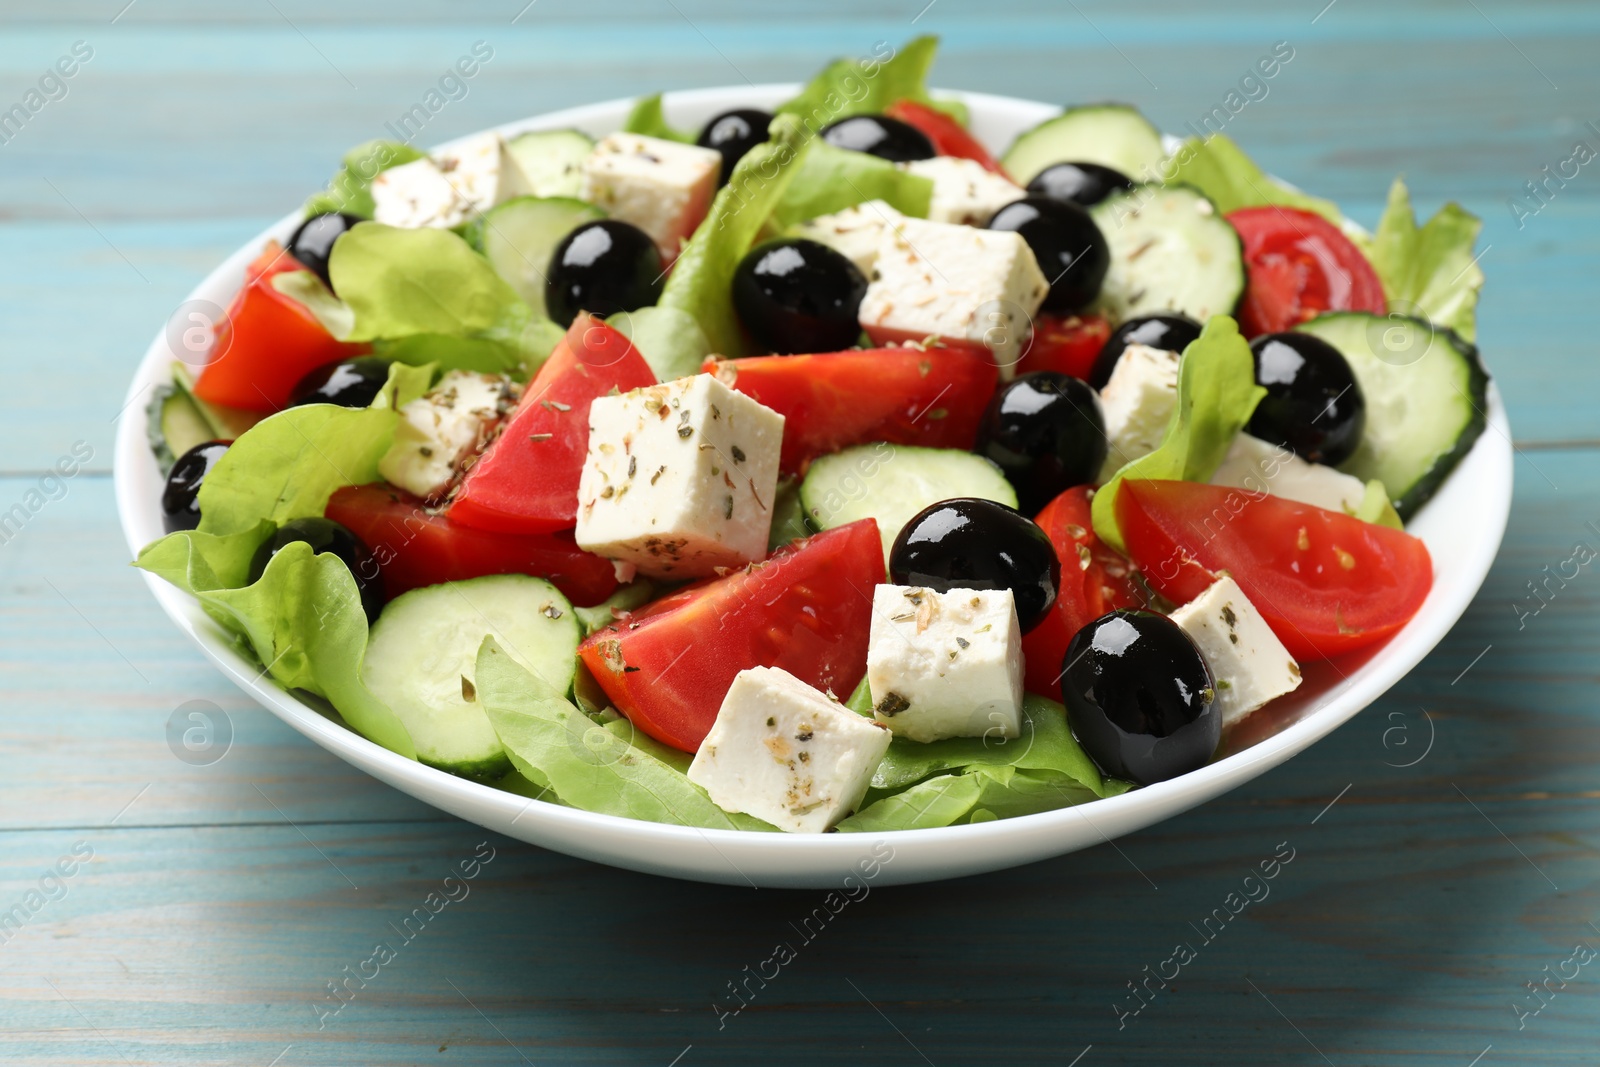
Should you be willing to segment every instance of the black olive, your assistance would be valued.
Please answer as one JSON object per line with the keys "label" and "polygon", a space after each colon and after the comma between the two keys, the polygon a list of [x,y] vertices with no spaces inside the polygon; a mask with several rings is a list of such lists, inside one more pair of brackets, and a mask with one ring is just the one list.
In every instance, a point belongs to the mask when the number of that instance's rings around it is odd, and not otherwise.
{"label": "black olive", "polygon": [[753,109],[735,109],[721,114],[710,120],[698,136],[696,143],[700,146],[718,151],[723,158],[719,186],[727,183],[735,166],[751,149],[767,140],[769,125],[773,116],[769,112]]}
{"label": "black olive", "polygon": [[375,621],[385,602],[382,575],[370,550],[360,538],[342,524],[322,517],[305,517],[286,521],[260,546],[252,559],[249,574],[249,583],[253,584],[261,578],[270,562],[278,552],[293,543],[304,542],[310,545],[315,554],[332,553],[345,564],[354,579],[364,612],[369,622]]}
{"label": "black olive", "polygon": [[880,115],[856,115],[836,121],[823,129],[821,135],[824,142],[839,148],[863,152],[893,162],[906,162],[933,158],[937,154],[929,138],[915,127],[899,120]]}
{"label": "black olive", "polygon": [[891,549],[889,570],[895,584],[944,590],[1012,590],[1021,629],[1026,633],[1044,619],[1055,600],[1060,582],[1060,565],[1046,533],[1024,515],[998,502],[977,498],[956,498],[942,501],[924,509],[902,528]]}
{"label": "black olive", "polygon": [[387,382],[391,360],[369,356],[355,358],[326,365],[313,370],[303,377],[291,392],[290,406],[317,403],[332,404],[349,408],[365,408],[371,405]]}
{"label": "black olive", "polygon": [[1219,740],[1221,724],[1210,671],[1190,637],[1170,618],[1148,611],[1116,610],[1082,627],[1070,642],[1063,663],[1061,690],[1072,732],[1087,753],[1109,774],[1145,785],[1169,779],[1201,767],[1209,761]]}
{"label": "black olive", "polygon": [[601,317],[652,305],[661,297],[664,266],[660,252],[651,238],[639,228],[618,220],[606,219],[580,225],[557,246],[547,272],[546,301],[551,318],[563,327],[569,326],[581,310]]}
{"label": "black olive", "polygon": [[1044,371],[1024,375],[1001,387],[992,399],[979,426],[976,451],[998,464],[1018,493],[1020,511],[1033,516],[1064,490],[1095,481],[1106,458],[1108,446],[1102,412],[1095,392],[1085,382],[1060,372]]}
{"label": "black olive", "polygon": [[1169,312],[1128,319],[1112,331],[1097,358],[1088,380],[1095,389],[1103,390],[1110,379],[1118,360],[1129,345],[1138,344],[1165,351],[1181,352],[1201,334],[1201,323],[1185,315]]}
{"label": "black olive", "polygon": [[748,253],[736,268],[732,286],[733,303],[744,326],[762,347],[780,354],[828,352],[852,347],[862,333],[857,314],[869,283],[857,266],[837,250],[810,239],[786,238],[764,243]]}
{"label": "black olive", "polygon": [[1248,433],[1263,440],[1287,447],[1309,462],[1337,465],[1350,457],[1360,444],[1365,424],[1365,400],[1347,361],[1332,345],[1307,333],[1289,332],[1260,336],[1250,344],[1256,367],[1256,379],[1267,391],[1246,427]]}
{"label": "black olive", "polygon": [[167,476],[163,489],[160,502],[164,528],[168,532],[194,529],[198,526],[201,516],[198,499],[199,490],[210,471],[233,442],[226,440],[212,440],[192,447],[176,459]]}
{"label": "black olive", "polygon": [[1105,200],[1112,193],[1133,188],[1135,183],[1123,173],[1107,166],[1088,162],[1062,162],[1047,167],[1027,183],[1026,190],[1030,194],[1073,203],[1086,208]]}
{"label": "black olive", "polygon": [[1110,264],[1109,244],[1086,210],[1074,204],[1038,196],[1030,196],[1002,207],[989,221],[988,229],[1018,232],[1029,245],[1050,286],[1042,307],[1045,311],[1064,313],[1082,309],[1097,297]]}
{"label": "black olive", "polygon": [[331,289],[332,285],[329,270],[329,263],[334,242],[363,219],[339,212],[310,216],[296,230],[290,238],[286,248],[289,255],[320,278]]}

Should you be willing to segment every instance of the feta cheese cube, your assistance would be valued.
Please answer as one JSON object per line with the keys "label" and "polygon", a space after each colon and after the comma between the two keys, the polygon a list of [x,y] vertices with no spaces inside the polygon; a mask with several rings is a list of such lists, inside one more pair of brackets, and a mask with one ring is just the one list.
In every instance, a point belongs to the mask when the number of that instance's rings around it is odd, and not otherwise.
{"label": "feta cheese cube", "polygon": [[400,228],[452,228],[465,222],[472,213],[472,203],[461,195],[434,160],[423,158],[382,171],[372,180],[371,191],[374,202],[374,221]]}
{"label": "feta cheese cube", "polygon": [[988,170],[974,160],[944,156],[901,164],[902,170],[933,181],[933,193],[928,216],[932,221],[981,227],[1001,208],[1026,196],[1026,191],[1005,177]]}
{"label": "feta cheese cube", "polygon": [[1213,676],[1217,704],[1224,729],[1230,727],[1270,701],[1297,688],[1303,679],[1297,664],[1231,576],[1218,579],[1195,599],[1173,612],[1171,618],[1194,641]]}
{"label": "feta cheese cube", "polygon": [[1024,667],[1020,628],[1011,591],[953,590],[945,593],[924,588],[879,584],[875,589],[869,640],[867,676],[876,719],[898,735],[923,743],[953,737],[1014,738],[1020,734]]}
{"label": "feta cheese cube", "polygon": [[615,133],[600,140],[583,165],[580,197],[604,209],[610,216],[637,226],[651,236],[668,262],[676,258],[682,244],[703,220],[716,193],[722,159],[716,150],[630,133]]}
{"label": "feta cheese cube", "polygon": [[472,213],[482,213],[517,196],[532,194],[532,185],[499,133],[487,132],[465,139],[454,149],[440,153],[434,158],[437,166]]}
{"label": "feta cheese cube", "polygon": [[400,228],[452,228],[514,197],[531,193],[531,184],[500,135],[492,132],[472,136],[451,150],[380,172],[372,181],[375,221]]}
{"label": "feta cheese cube", "polygon": [[1243,489],[1255,495],[1268,494],[1332,511],[1355,515],[1364,499],[1366,487],[1360,479],[1325,465],[1308,462],[1288,449],[1242,433],[1236,437],[1225,459],[1212,478],[1212,484]]}
{"label": "feta cheese cube", "polygon": [[827,215],[817,217],[794,226],[790,231],[793,236],[815,240],[828,245],[847,257],[870,279],[877,260],[882,236],[886,230],[897,227],[905,217],[885,201],[873,200]]}
{"label": "feta cheese cube", "polygon": [[1169,419],[1176,405],[1180,354],[1140,344],[1130,344],[1119,359],[1100,397],[1108,444],[1107,457],[1098,480],[1104,484],[1125,464],[1153,452],[1160,443]]}
{"label": "feta cheese cube", "polygon": [[453,369],[429,393],[401,407],[393,444],[379,462],[379,471],[388,482],[425,499],[443,496],[467,462],[484,450],[501,419],[516,405],[516,393],[508,377]]}
{"label": "feta cheese cube", "polygon": [[907,218],[894,229],[886,229],[880,237],[878,260],[858,315],[863,328],[877,344],[919,340],[936,335],[953,341],[987,345],[1004,378],[1009,379],[1049,286],[1028,246],[1020,234]]}
{"label": "feta cheese cube", "polygon": [[784,417],[706,373],[592,401],[587,456],[580,480],[576,540],[586,550],[635,564],[642,575],[679,580],[708,576],[721,567],[736,567],[765,558],[777,481]]}
{"label": "feta cheese cube", "polygon": [[780,668],[758,667],[740,671],[724,698],[716,720],[688,768],[687,777],[705,789],[713,802],[724,810],[752,815],[791,833],[821,833],[858,807],[890,742],[890,732],[873,721],[852,712]]}

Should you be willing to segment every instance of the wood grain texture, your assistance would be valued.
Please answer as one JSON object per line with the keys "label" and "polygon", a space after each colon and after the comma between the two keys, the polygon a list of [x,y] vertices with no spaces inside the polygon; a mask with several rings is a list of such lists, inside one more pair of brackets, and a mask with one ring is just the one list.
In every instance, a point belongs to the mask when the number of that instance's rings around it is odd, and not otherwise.
{"label": "wood grain texture", "polygon": [[[1583,542],[1600,547],[1600,418],[1590,337],[1600,253],[1600,181],[1586,169],[1519,229],[1505,202],[1600,120],[1600,10],[1584,2],[1267,3],[864,3],[835,0],[763,12],[730,0],[539,1],[512,25],[521,3],[137,1],[66,0],[0,9],[0,105],[8,105],[76,39],[91,42],[96,56],[0,155],[0,352],[11,378],[0,400],[0,511],[80,439],[96,458],[0,552],[0,558],[0,1061],[9,1064],[602,1064],[894,1063],[1215,1064],[1593,1064],[1600,1017],[1600,961],[1539,1005],[1530,991],[1583,942],[1600,949],[1599,579],[1590,566],[1537,612],[1526,588]],[[1043,99],[1130,98],[1171,130],[1212,106],[1274,40],[1292,41],[1297,56],[1229,129],[1269,167],[1374,222],[1392,174],[1404,170],[1425,209],[1454,196],[1486,218],[1481,340],[1510,408],[1519,448],[1516,505],[1505,548],[1480,597],[1449,638],[1387,697],[1306,754],[1208,806],[1108,846],[1014,871],[933,886],[870,890],[807,939],[801,927],[823,894],[697,886],[601,868],[498,838],[467,896],[431,914],[425,900],[487,835],[376,783],[311,745],[236,692],[167,624],[126,562],[106,471],[126,375],[170,311],[210,266],[321,182],[345,146],[374,135],[476,39],[493,42],[495,60],[424,132],[429,142],[537,111],[656,89],[804,77],[828,56],[927,30],[945,35],[937,82]],[[166,743],[167,717],[189,700],[212,701],[233,725],[232,749],[211,767],[180,763]],[[1261,900],[1207,941],[1195,928],[1283,841],[1296,852]],[[1161,965],[1182,941],[1198,956],[1138,1014],[1128,986]],[[326,986],[359,970],[381,941],[396,953],[336,1015]],[[764,989],[751,977],[782,940],[798,954]],[[75,847],[93,858],[59,885],[39,879]]]}

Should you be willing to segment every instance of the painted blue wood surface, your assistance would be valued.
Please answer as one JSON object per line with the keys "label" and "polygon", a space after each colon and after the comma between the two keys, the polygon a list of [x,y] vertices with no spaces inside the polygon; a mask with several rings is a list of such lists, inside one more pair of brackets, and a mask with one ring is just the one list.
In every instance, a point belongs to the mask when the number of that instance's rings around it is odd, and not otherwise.
{"label": "painted blue wood surface", "polygon": [[[514,22],[523,0],[455,4],[143,1],[73,0],[0,9],[0,105],[9,106],[77,39],[96,54],[0,157],[0,509],[80,439],[96,458],[0,552],[0,1058],[5,1064],[882,1063],[1230,1064],[1595,1064],[1600,1027],[1600,959],[1532,993],[1582,942],[1600,950],[1599,580],[1589,567],[1534,616],[1526,587],[1583,541],[1600,548],[1600,427],[1592,337],[1600,263],[1600,176],[1586,168],[1520,229],[1505,202],[1600,122],[1600,8],[1581,2],[1112,2],[813,3],[759,9],[729,0],[537,1]],[[1390,695],[1305,755],[1213,804],[1108,846],[1019,870],[939,885],[873,891],[803,938],[820,894],[704,887],[612,871],[490,836],[494,859],[410,941],[395,930],[487,835],[381,786],[310,745],[234,691],[164,620],[125,561],[108,475],[112,426],[131,367],[172,308],[210,266],[321,182],[344,146],[374,135],[476,39],[497,49],[471,93],[435,118],[428,141],[543,110],[656,89],[801,78],[828,56],[927,30],[945,35],[938,83],[1049,100],[1131,99],[1172,130],[1211,106],[1275,40],[1291,41],[1297,57],[1229,128],[1268,167],[1374,221],[1390,177],[1403,170],[1423,208],[1455,197],[1486,218],[1481,341],[1510,406],[1519,449],[1517,503],[1505,549],[1481,596],[1450,638]],[[236,731],[227,757],[206,768],[178,762],[164,737],[169,714],[190,699],[218,704]],[[1296,851],[1267,896],[1206,941],[1195,929],[1283,841]],[[1198,957],[1139,1011],[1128,986],[1160,967],[1182,940]],[[335,1015],[326,987],[359,970],[381,940],[397,952]],[[782,940],[798,954],[764,989],[751,978]],[[75,847],[93,858],[59,884],[39,879]],[[25,908],[20,930],[2,925],[12,904]]]}

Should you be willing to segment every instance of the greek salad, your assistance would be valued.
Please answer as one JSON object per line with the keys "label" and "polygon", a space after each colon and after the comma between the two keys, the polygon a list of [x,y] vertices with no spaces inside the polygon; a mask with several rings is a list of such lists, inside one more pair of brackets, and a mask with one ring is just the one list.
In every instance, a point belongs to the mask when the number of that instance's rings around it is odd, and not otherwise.
{"label": "greek salad", "polygon": [[864,60],[839,60],[773,112],[741,107],[690,131],[671,125],[657,96],[639,101],[623,129],[597,138],[576,130],[475,135],[433,154],[385,141],[355,147],[289,239],[260,250],[197,371],[180,361],[148,411],[168,535],[144,548],[136,564],[191,593],[267,674],[394,753],[546,802],[650,821],[757,831],[879,831],[982,822],[1082,803],[1191,772],[1213,758],[1225,733],[1300,687],[1303,666],[1384,642],[1418,611],[1435,580],[1427,548],[1404,529],[1485,428],[1487,376],[1474,344],[1477,220],[1452,203],[1420,226],[1399,180],[1374,233],[1347,222],[1333,204],[1272,180],[1224,135],[1176,143],[1128,105],[1070,106],[996,153],[967,130],[965,107],[926,90],[934,39]]}

